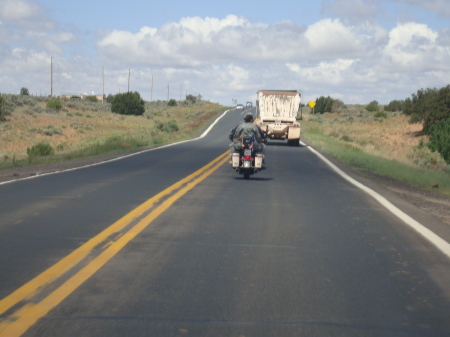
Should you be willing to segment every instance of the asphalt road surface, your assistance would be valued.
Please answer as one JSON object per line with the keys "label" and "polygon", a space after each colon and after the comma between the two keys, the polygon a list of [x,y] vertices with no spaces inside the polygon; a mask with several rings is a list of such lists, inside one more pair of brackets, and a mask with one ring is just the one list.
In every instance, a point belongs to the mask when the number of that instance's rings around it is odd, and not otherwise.
{"label": "asphalt road surface", "polygon": [[0,185],[0,336],[271,336],[450,336],[450,258],[365,192],[345,180],[305,146],[291,147],[284,142],[270,142],[266,151],[267,169],[245,180],[227,165],[228,133],[242,118],[242,111],[231,110],[222,117],[206,136],[200,139],[136,155],[100,165]]}

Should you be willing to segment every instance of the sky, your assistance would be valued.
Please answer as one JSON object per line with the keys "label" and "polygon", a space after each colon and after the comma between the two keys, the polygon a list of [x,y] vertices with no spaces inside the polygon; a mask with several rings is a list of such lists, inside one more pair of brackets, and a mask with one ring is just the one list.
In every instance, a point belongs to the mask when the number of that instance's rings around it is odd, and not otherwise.
{"label": "sky", "polygon": [[440,88],[450,84],[450,0],[281,0],[277,1],[235,0],[219,1],[201,0],[129,1],[83,0],[69,2],[58,0],[0,0],[0,93],[19,94],[21,88],[26,87],[32,95],[49,95],[51,90],[51,67],[53,71],[53,94],[102,94],[103,86],[105,95],[137,90],[144,100],[184,99],[186,94],[199,95],[204,99],[229,106],[256,100],[256,91],[262,89],[301,90],[304,104],[321,96],[330,96],[347,104],[367,104],[374,100],[386,105],[392,100],[408,98],[422,88]]}

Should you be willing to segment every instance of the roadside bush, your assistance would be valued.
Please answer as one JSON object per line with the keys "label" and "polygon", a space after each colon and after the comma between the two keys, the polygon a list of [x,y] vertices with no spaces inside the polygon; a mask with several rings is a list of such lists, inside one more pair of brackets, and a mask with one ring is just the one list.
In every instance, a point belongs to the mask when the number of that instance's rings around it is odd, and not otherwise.
{"label": "roadside bush", "polygon": [[353,142],[353,139],[347,135],[343,135],[341,138],[341,140],[348,142]]}
{"label": "roadside bush", "polygon": [[403,110],[404,102],[405,104],[404,100],[394,100],[390,102],[384,109],[386,111],[394,112],[398,111],[402,111]]}
{"label": "roadside bush", "polygon": [[382,118],[386,119],[387,117],[387,113],[383,111],[379,111],[373,115],[375,116],[373,117],[378,118]]}
{"label": "roadside bush", "polygon": [[114,98],[115,97],[111,94],[108,94],[107,99],[106,97],[106,102],[110,104],[111,104]]}
{"label": "roadside bush", "polygon": [[4,96],[0,96],[0,121],[5,121],[6,119],[7,112],[6,105],[6,100],[2,97]]}
{"label": "roadside bush", "polygon": [[416,94],[412,94],[410,98],[405,99],[403,110],[404,114],[410,116],[410,123],[415,123],[424,122],[423,131],[425,134],[429,134],[431,126],[439,124],[443,120],[450,118],[450,85],[447,86],[440,89],[432,88],[418,90]]}
{"label": "roadside bush", "polygon": [[41,142],[37,144],[30,148],[27,148],[28,161],[31,163],[36,157],[47,156],[53,155],[54,154],[54,150],[52,146],[50,144]]}
{"label": "roadside bush", "polygon": [[338,110],[339,108],[343,108],[345,105],[343,101],[339,99],[334,99],[333,101],[332,99],[332,104],[331,111],[334,112]]}
{"label": "roadside bush", "polygon": [[450,117],[436,125],[431,125],[429,132],[429,143],[427,144],[430,150],[439,152],[445,161],[450,165]]}
{"label": "roadside bush", "polygon": [[169,133],[176,132],[179,130],[176,120],[171,120],[170,122],[164,123],[159,121],[155,121],[154,130],[157,131],[165,132]]}
{"label": "roadside bush", "polygon": [[145,111],[145,103],[138,92],[126,92],[128,93],[119,94],[115,95],[113,100],[111,104],[111,111],[118,114],[127,115],[143,115]]}
{"label": "roadside bush", "polygon": [[371,102],[364,108],[368,111],[372,112],[376,111],[379,111],[379,106],[377,101],[375,100]]}
{"label": "roadside bush", "polygon": [[169,106],[173,106],[171,107],[176,106],[177,106],[177,101],[174,99],[170,99],[167,104]]}
{"label": "roadside bush", "polygon": [[190,103],[195,104],[197,100],[197,98],[193,95],[190,94],[186,96],[186,102],[192,102]]}
{"label": "roadside bush", "polygon": [[62,109],[62,104],[59,98],[55,98],[48,101],[46,107],[49,109],[59,110]]}
{"label": "roadside bush", "polygon": [[29,90],[27,88],[23,87],[22,87],[20,91],[20,95],[29,95]]}

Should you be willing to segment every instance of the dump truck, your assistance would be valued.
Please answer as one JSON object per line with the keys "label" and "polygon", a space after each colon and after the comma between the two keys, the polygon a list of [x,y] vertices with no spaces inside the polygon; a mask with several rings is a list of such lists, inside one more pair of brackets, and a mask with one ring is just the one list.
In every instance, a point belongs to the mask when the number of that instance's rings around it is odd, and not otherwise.
{"label": "dump truck", "polygon": [[296,90],[260,90],[257,92],[256,109],[256,120],[255,124],[259,126],[262,130],[267,133],[267,138],[275,140],[283,140],[287,139],[289,146],[299,146],[300,140],[300,124],[297,120],[297,115],[301,101],[301,94]]}

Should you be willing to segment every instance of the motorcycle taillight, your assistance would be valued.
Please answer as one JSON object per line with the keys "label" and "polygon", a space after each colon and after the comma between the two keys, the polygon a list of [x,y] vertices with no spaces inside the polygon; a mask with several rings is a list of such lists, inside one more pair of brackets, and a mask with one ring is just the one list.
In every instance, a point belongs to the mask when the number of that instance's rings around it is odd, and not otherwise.
{"label": "motorcycle taillight", "polygon": [[247,160],[251,160],[251,156],[244,156],[244,159]]}

